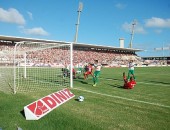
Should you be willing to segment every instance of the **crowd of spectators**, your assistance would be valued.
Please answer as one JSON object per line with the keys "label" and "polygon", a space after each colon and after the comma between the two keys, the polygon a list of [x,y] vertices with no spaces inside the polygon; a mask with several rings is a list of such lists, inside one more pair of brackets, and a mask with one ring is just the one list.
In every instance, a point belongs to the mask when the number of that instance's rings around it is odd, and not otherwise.
{"label": "crowd of spectators", "polygon": [[[19,60],[16,60],[21,63],[23,62],[24,54],[23,52],[26,52],[27,56],[27,63],[28,63],[35,66],[68,66],[70,63],[70,55],[69,48],[55,48],[37,49],[36,51],[28,47],[20,47],[20,49],[21,50],[17,51],[16,56],[15,58]],[[88,63],[94,64],[93,63],[96,59],[102,64],[111,67],[116,67],[126,65],[128,64],[128,60],[130,59],[134,60],[137,65],[140,65],[146,62],[142,60],[141,59],[141,58],[134,54],[118,53],[113,52],[109,52],[90,50],[74,50],[73,53],[73,65],[79,67],[79,66],[83,66]],[[2,44],[0,42],[0,63],[4,62],[9,63],[13,63],[14,55],[13,54],[14,49],[14,45]],[[156,64],[160,63],[160,61],[154,61],[155,65]]]}
{"label": "crowd of spectators", "polygon": [[94,61],[94,60],[98,59],[99,63],[104,64],[102,65],[113,66],[119,66],[123,65],[128,64],[128,59],[130,58],[134,58],[132,59],[137,60],[136,57],[138,56],[131,54],[117,53],[113,52],[109,52],[95,51],[88,51],[78,50],[74,50],[74,63],[75,63],[79,64],[78,63],[82,64],[87,63],[93,63]]}

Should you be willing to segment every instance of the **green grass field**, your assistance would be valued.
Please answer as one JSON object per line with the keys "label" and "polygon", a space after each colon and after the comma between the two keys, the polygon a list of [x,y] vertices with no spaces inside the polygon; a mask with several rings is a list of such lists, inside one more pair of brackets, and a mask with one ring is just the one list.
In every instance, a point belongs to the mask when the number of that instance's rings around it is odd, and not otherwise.
{"label": "green grass field", "polygon": [[[137,84],[133,90],[127,90],[122,88],[123,83],[122,74],[123,72],[127,72],[127,68],[103,68],[101,72],[99,84],[95,87],[92,86],[93,82],[91,77],[84,81],[82,74],[78,76],[80,77],[74,80],[74,88],[69,90],[75,94],[75,98],[71,99],[71,100],[55,109],[47,115],[36,121],[27,121],[23,115],[22,111],[25,106],[36,100],[55,91],[53,90],[49,90],[39,92],[19,93],[15,94],[7,94],[0,91],[0,128],[3,130],[15,130],[18,126],[25,130],[166,130],[170,129],[170,67],[146,67],[142,68],[136,68],[135,73],[137,81]],[[80,102],[76,101],[76,98],[81,95],[85,97],[84,102]]]}

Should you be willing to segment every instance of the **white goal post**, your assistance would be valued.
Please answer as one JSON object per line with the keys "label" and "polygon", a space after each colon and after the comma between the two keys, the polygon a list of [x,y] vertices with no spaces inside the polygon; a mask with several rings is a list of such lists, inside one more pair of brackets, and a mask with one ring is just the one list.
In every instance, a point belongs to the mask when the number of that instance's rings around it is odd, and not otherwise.
{"label": "white goal post", "polygon": [[[60,89],[64,87],[73,87],[72,68],[73,70],[73,58],[72,49],[73,51],[72,43],[56,42],[41,42],[21,41],[23,42],[18,42],[11,48],[10,49],[10,59],[7,54],[6,56],[8,60],[9,58],[11,64],[4,65],[0,65],[0,78],[6,79],[10,79],[5,81],[2,88],[6,88],[10,86],[10,89],[14,92],[12,93],[23,92],[38,91],[55,90]],[[7,72],[4,71],[8,68]],[[9,73],[8,76],[6,73]]]}

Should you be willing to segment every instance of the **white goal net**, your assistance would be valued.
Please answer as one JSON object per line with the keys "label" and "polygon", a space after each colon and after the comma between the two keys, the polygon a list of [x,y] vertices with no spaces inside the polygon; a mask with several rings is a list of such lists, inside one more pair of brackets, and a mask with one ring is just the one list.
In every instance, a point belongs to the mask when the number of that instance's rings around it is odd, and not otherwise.
{"label": "white goal net", "polygon": [[31,42],[25,41],[27,42],[19,42],[15,44],[16,45],[12,47],[11,51],[5,51],[9,53],[5,53],[4,49],[3,51],[3,55],[7,58],[9,63],[3,63],[5,64],[0,63],[1,67],[0,68],[0,76],[2,85],[1,90],[6,91],[11,91],[11,89],[14,93],[19,92],[41,91],[52,90],[56,90],[65,87],[70,87],[70,83],[72,78],[70,75],[71,73],[70,69],[71,59],[71,44],[59,43],[51,43],[35,42]]}

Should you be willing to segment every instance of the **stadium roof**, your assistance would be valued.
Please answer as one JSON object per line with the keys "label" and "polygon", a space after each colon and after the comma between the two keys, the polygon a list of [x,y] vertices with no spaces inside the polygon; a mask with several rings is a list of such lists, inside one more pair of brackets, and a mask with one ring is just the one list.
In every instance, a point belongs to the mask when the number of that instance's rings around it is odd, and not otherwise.
{"label": "stadium roof", "polygon": [[21,37],[7,36],[0,35],[0,40],[9,41],[19,42],[24,41],[37,42],[46,42],[50,43],[48,42],[52,43],[56,42],[54,43],[58,42],[56,43],[61,42],[65,43],[67,42],[59,41],[49,40],[41,39],[27,38]]}
{"label": "stadium roof", "polygon": [[124,48],[109,46],[100,45],[86,44],[82,43],[78,43],[73,45],[75,46],[73,47],[83,47],[92,48],[105,49],[111,49],[125,51],[136,51],[134,52],[140,51],[144,51],[140,49],[128,48]]}
{"label": "stadium roof", "polygon": [[[20,37],[8,36],[0,35],[0,40],[9,41],[19,42],[24,41],[37,42],[41,42],[54,43],[58,43],[69,44],[73,42],[58,41],[52,40],[40,39],[28,38]],[[81,48],[85,47],[87,48],[102,49],[110,49],[114,50],[127,51],[133,51],[137,52],[139,51],[143,51],[142,49],[126,48],[115,47],[111,46],[97,45],[89,44],[81,43],[78,43],[74,44],[74,47],[83,47]]]}

